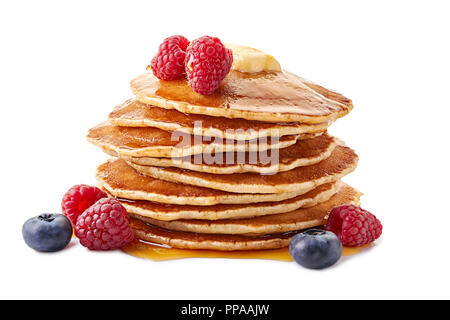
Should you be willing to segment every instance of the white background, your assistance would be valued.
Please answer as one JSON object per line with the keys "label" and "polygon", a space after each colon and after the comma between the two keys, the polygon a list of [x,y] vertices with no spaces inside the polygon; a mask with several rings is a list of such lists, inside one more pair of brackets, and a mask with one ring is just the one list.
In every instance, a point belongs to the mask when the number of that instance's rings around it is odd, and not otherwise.
{"label": "white background", "polygon": [[[450,260],[448,238],[450,218],[448,130],[450,66],[450,7],[446,1],[263,1],[2,1],[0,5],[0,47],[1,167],[0,298],[112,298],[189,299],[450,298]],[[199,259],[159,262],[138,259],[119,252],[99,253],[90,252],[73,240],[71,247],[57,254],[40,254],[27,247],[22,239],[21,228],[24,220],[43,212],[59,212],[61,196],[72,185],[80,183],[95,184],[94,169],[107,157],[98,149],[86,142],[85,135],[90,127],[104,120],[113,107],[132,96],[127,85],[133,77],[143,72],[162,39],[173,34],[182,34],[191,39],[207,34],[220,37],[223,41],[249,45],[273,54],[285,69],[344,94],[354,100],[355,110],[332,126],[331,133],[346,141],[360,156],[359,168],[345,180],[364,192],[363,205],[379,217],[385,226],[383,236],[374,248],[363,254],[345,259],[333,268],[318,272],[304,269],[294,263],[256,260]]]}

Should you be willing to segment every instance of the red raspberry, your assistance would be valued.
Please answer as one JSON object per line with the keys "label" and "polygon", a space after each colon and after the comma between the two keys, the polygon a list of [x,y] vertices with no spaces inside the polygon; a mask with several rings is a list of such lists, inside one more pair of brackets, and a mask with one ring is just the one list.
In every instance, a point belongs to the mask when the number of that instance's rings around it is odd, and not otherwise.
{"label": "red raspberry", "polygon": [[91,250],[111,250],[121,248],[133,240],[133,232],[129,224],[129,219],[126,210],[116,199],[110,198],[101,199],[88,209],[78,218],[75,228],[75,234],[80,240],[81,244]]}
{"label": "red raspberry", "polygon": [[219,87],[221,82],[229,72],[233,61],[232,51],[224,46],[218,38],[207,36],[203,36],[203,37],[193,40],[186,50],[186,71],[189,83],[194,91],[201,94],[211,94]]}
{"label": "red raspberry", "polygon": [[175,80],[184,77],[185,73],[185,51],[189,44],[189,40],[180,35],[176,35],[167,38],[163,41],[156,56],[151,61],[151,68],[154,75],[161,80]]}
{"label": "red raspberry", "polygon": [[77,219],[83,212],[100,199],[107,197],[107,194],[98,188],[92,186],[84,185],[75,185],[67,191],[62,200],[62,213],[71,220],[73,226],[75,226]]}
{"label": "red raspberry", "polygon": [[373,214],[355,205],[344,205],[335,208],[330,212],[326,227],[326,230],[332,231],[334,233],[339,237],[344,246],[361,246],[372,242],[379,238],[382,232],[382,224]]}

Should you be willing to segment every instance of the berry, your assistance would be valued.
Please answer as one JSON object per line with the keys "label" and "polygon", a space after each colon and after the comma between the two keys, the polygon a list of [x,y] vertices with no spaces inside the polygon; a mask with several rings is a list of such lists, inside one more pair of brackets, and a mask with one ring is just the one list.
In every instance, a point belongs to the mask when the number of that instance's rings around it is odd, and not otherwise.
{"label": "berry", "polygon": [[133,238],[133,233],[129,223],[129,219],[126,210],[116,199],[110,198],[103,198],[89,208],[78,218],[75,229],[75,234],[80,240],[81,244],[91,250],[111,250],[121,248],[130,242]]}
{"label": "berry", "polygon": [[69,189],[63,197],[62,202],[62,213],[69,218],[73,226],[75,226],[77,219],[83,212],[100,199],[107,197],[107,194],[98,188],[92,186],[84,185],[76,185]]}
{"label": "berry", "polygon": [[314,269],[321,269],[329,267],[335,264],[339,260],[342,255],[342,250],[343,250],[341,242],[335,234],[331,232],[319,229],[310,229],[294,236],[290,241],[289,250],[291,257],[299,264],[307,268]]}
{"label": "berry", "polygon": [[41,214],[41,215],[31,218],[24,223],[22,230],[22,234],[25,241],[28,246],[38,251],[45,252],[55,252],[64,249],[71,240],[73,233],[72,224],[68,218],[61,214]]}
{"label": "berry", "polygon": [[160,46],[157,54],[151,61],[151,70],[156,77],[162,80],[173,80],[181,78],[185,76],[185,63],[186,49],[189,44],[189,40],[179,34],[165,39]]}
{"label": "berry", "polygon": [[207,36],[203,36],[203,37],[193,40],[186,50],[186,71],[189,84],[195,92],[206,95],[214,92],[219,87],[221,82],[229,72],[233,61],[232,51],[224,46],[218,38]]}
{"label": "berry", "polygon": [[327,222],[326,229],[335,233],[340,239],[344,246],[361,246],[372,242],[379,238],[382,232],[382,224],[373,214],[355,205],[344,205],[335,208],[331,211]]}

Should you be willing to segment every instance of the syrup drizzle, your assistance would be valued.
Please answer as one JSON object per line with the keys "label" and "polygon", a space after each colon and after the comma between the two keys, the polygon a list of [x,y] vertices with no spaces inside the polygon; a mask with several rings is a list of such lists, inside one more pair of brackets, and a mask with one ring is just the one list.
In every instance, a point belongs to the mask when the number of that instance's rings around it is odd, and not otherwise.
{"label": "syrup drizzle", "polygon": [[[290,256],[288,248],[284,248],[267,250],[245,251],[238,251],[228,252],[224,251],[204,250],[177,249],[150,243],[138,240],[134,240],[134,241],[121,250],[126,253],[135,257],[147,259],[155,261],[161,261],[182,259],[189,258],[219,258],[242,259],[258,259],[282,261],[289,262],[293,261]],[[372,244],[359,247],[343,247],[343,256],[348,256],[356,254],[372,246]]]}

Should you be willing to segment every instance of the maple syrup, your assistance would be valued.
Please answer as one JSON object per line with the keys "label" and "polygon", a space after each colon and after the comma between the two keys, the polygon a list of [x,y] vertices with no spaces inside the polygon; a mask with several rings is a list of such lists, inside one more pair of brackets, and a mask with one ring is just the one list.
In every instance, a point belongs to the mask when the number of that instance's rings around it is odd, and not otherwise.
{"label": "maple syrup", "polygon": [[[130,255],[155,261],[161,261],[191,258],[219,258],[242,259],[258,259],[282,261],[288,262],[292,261],[287,247],[285,248],[265,250],[245,251],[235,251],[229,252],[225,251],[203,250],[178,249],[146,242],[139,240],[135,240],[121,250]],[[343,256],[347,256],[356,254],[372,246],[372,244],[359,247],[343,247]]]}
{"label": "maple syrup", "polygon": [[314,123],[322,122],[334,118],[337,113],[348,113],[352,107],[351,101],[340,94],[326,89],[318,85],[309,82],[293,74],[286,72],[265,72],[253,74],[231,71],[223,81],[216,91],[208,95],[202,95],[193,91],[186,79],[168,81],[160,80],[151,73],[142,74],[131,81],[130,85],[132,91],[142,103],[163,107],[169,106],[184,112],[207,115],[217,117],[224,116],[228,118],[240,118],[272,122],[289,122],[302,121],[306,115]]}

